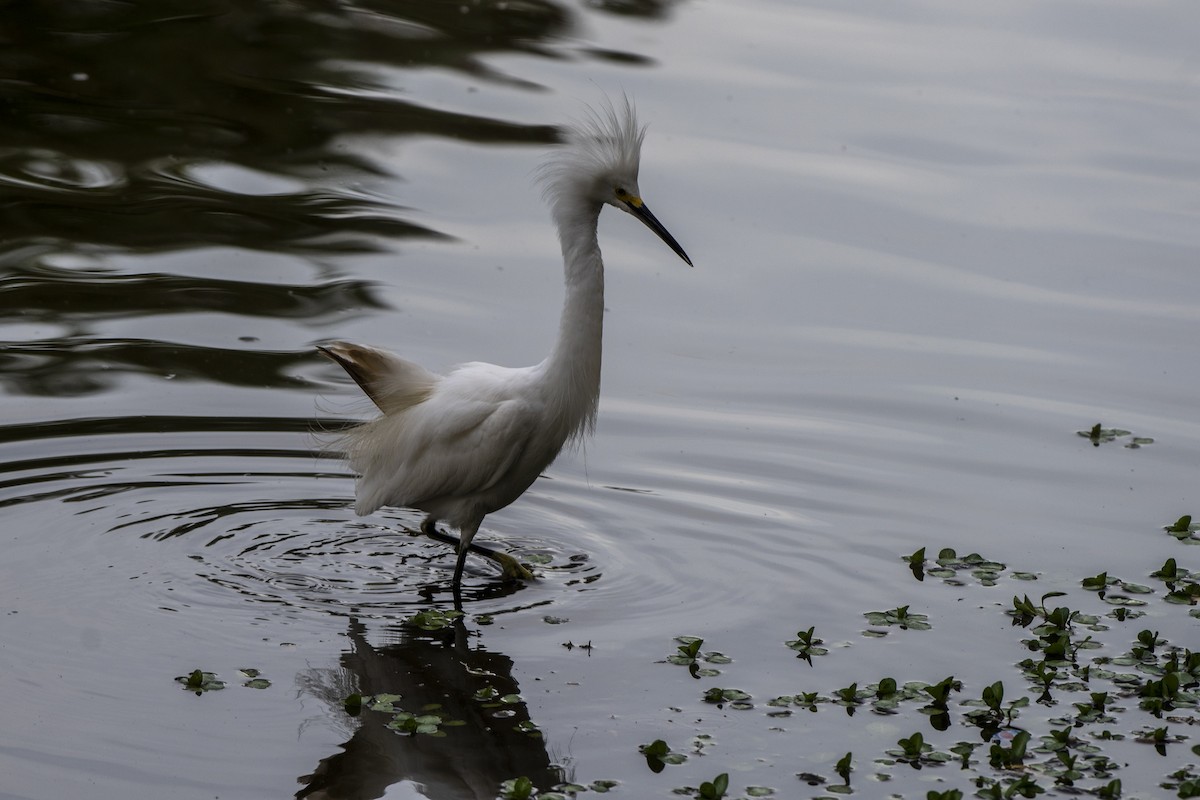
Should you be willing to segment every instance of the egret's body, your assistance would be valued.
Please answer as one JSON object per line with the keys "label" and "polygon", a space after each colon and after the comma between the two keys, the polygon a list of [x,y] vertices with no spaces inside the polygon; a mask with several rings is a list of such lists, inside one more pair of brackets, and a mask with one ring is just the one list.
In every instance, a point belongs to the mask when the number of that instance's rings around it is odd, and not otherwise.
{"label": "egret's body", "polygon": [[351,466],[358,474],[356,514],[367,515],[384,506],[416,508],[428,514],[422,529],[432,535],[439,520],[460,531],[454,586],[459,584],[468,549],[485,516],[515,501],[553,461],[564,445],[590,431],[594,422],[600,387],[604,270],[597,238],[598,216],[605,203],[637,216],[690,265],[687,255],[644,205],[637,182],[642,129],[628,100],[620,110],[610,107],[570,130],[567,146],[543,166],[541,175],[561,240],[565,277],[565,300],[556,343],[547,359],[532,367],[509,368],[478,362],[466,363],[442,376],[380,349],[340,342],[319,349],[342,366],[382,411],[382,416],[351,429],[344,443]]}

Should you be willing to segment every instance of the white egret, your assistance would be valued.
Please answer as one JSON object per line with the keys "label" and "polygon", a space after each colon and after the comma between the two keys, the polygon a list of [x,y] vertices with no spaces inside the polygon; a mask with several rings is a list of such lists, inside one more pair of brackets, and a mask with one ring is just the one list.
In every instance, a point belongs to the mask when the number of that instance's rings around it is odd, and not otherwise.
{"label": "white egret", "polygon": [[[480,362],[464,363],[442,376],[381,349],[338,341],[317,349],[342,366],[377,406],[383,415],[349,430],[342,445],[357,476],[355,512],[365,516],[385,505],[426,511],[423,533],[458,545],[457,561],[452,584],[457,591],[469,549],[500,561],[508,575],[532,577],[515,559],[471,544],[485,516],[510,504],[526,491],[565,446],[593,430],[600,385],[604,271],[597,236],[598,217],[605,203],[633,215],[659,237],[690,266],[692,261],[644,203],[638,182],[640,150],[645,133],[627,97],[619,109],[610,103],[567,130],[566,143],[542,165],[539,176],[558,231],[564,260],[565,298],[556,342],[547,359],[532,367],[508,368]],[[460,532],[460,539],[437,533],[436,522],[443,521]]]}

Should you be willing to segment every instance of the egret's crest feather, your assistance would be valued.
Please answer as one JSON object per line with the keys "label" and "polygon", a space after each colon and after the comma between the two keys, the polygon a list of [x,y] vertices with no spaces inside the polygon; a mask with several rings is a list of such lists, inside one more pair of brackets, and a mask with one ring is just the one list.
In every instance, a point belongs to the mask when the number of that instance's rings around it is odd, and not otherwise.
{"label": "egret's crest feather", "polygon": [[582,183],[591,182],[608,175],[619,176],[623,179],[636,180],[639,168],[640,150],[647,128],[639,124],[634,107],[628,96],[622,95],[621,103],[615,104],[606,97],[598,107],[585,107],[585,114],[564,128],[565,146],[557,150],[542,164],[537,173],[538,182],[542,185],[546,200],[553,206],[558,198],[562,197]]}

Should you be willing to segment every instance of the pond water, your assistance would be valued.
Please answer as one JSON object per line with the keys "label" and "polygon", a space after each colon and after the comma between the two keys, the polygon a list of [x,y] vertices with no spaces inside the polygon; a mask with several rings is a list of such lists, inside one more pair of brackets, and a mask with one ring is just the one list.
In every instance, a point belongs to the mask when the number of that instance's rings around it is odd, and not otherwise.
{"label": "pond water", "polygon": [[[1126,3],[715,3],[650,0],[240,4],[213,2],[40,5],[9,10],[0,63],[0,388],[0,708],[0,798],[494,798],[522,775],[539,791],[657,798],[729,774],[729,796],[813,797],[845,791],[836,763],[852,753],[851,790],[864,798],[1005,790],[1025,779],[1054,794],[1122,788],[1126,797],[1173,796],[1199,775],[1196,691],[1198,533],[1163,529],[1200,508],[1200,286],[1199,11],[1192,2]],[[355,387],[313,347],[336,337],[386,346],[435,369],[474,359],[518,366],[541,360],[555,330],[562,292],[558,244],[531,174],[581,105],[627,91],[649,124],[640,182],[650,205],[696,262],[690,270],[646,230],[609,210],[600,221],[608,272],[604,379],[597,434],[486,523],[478,538],[536,564],[536,582],[505,584],[487,562],[469,563],[461,619],[414,625],[418,611],[451,609],[449,548],[414,536],[417,511],[353,515],[353,478],[321,434],[370,413]],[[881,679],[936,685],[949,676],[962,684],[941,707],[921,689],[872,705]],[[1016,716],[983,724],[967,716],[996,681]],[[638,748],[660,739],[687,760],[653,772]],[[668,661],[684,636],[702,637],[700,674]],[[990,742],[1029,731],[1023,771]],[[804,660],[786,645],[811,627],[829,653]],[[174,678],[210,671],[225,689],[193,692]],[[933,754],[909,764],[899,742],[920,732]],[[987,569],[936,556],[943,547],[999,563]],[[1028,627],[1013,626],[1014,594],[1037,607]],[[931,629],[864,615],[905,608]],[[901,558],[926,547],[923,581]],[[1122,580],[1100,592],[1081,583],[1101,573]],[[1086,615],[1055,627],[1056,606]],[[369,699],[356,715],[343,704],[355,692]],[[1154,577],[1173,558],[1180,574]]]}

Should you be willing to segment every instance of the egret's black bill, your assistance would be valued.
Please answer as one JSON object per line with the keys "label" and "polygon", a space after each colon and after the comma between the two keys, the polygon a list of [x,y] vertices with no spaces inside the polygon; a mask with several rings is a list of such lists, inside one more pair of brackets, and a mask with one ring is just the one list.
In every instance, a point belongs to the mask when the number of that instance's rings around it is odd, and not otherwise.
{"label": "egret's black bill", "polygon": [[629,209],[633,215],[639,219],[657,235],[678,255],[691,267],[692,262],[680,245],[644,204],[635,205],[629,204]]}

